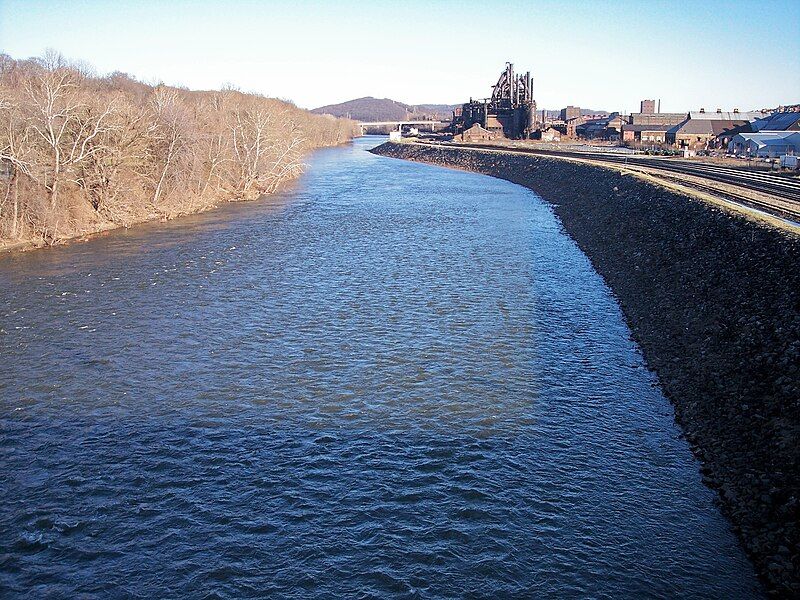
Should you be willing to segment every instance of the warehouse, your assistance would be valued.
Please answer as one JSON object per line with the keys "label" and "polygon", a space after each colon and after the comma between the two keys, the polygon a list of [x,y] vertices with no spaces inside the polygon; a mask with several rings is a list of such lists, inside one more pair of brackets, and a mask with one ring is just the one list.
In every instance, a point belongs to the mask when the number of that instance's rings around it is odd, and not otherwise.
{"label": "warehouse", "polygon": [[683,122],[667,130],[666,139],[667,143],[673,144],[682,149],[701,150],[715,147],[719,140],[729,140],[734,136],[728,132],[738,133],[741,127],[765,116],[763,112],[740,112],[737,108],[730,112],[723,112],[720,108],[713,112],[707,112],[703,108],[699,111],[691,111]]}
{"label": "warehouse", "polygon": [[665,143],[667,130],[671,128],[667,125],[640,125],[624,124],[622,127],[622,141],[626,143],[661,144]]}
{"label": "warehouse", "polygon": [[800,155],[800,131],[763,131],[755,133],[742,133],[735,135],[728,145],[728,152],[741,156],[748,156],[762,158],[776,158],[782,155]]}
{"label": "warehouse", "polygon": [[800,131],[800,112],[779,112],[753,122],[753,131]]}

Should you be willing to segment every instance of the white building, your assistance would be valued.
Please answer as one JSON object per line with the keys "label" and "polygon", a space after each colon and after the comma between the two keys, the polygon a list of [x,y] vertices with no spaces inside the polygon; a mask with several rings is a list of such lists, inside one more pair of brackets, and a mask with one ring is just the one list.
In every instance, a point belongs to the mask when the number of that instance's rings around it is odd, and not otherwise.
{"label": "white building", "polygon": [[734,136],[728,146],[728,152],[740,155],[769,158],[776,158],[786,154],[793,155],[800,155],[800,131],[762,131],[755,133],[741,133]]}

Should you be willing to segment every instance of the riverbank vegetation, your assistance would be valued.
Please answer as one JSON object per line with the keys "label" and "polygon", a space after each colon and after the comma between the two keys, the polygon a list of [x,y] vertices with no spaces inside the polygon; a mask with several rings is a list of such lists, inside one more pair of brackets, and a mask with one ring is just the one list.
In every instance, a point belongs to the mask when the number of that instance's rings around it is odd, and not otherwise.
{"label": "riverbank vegetation", "polygon": [[61,55],[51,52],[39,59],[17,60],[0,54],[0,246],[25,242],[55,244],[74,236],[155,219],[167,219],[204,210],[223,202],[252,199],[275,191],[282,183],[301,174],[303,155],[315,148],[343,143],[354,136],[357,125],[352,121],[313,114],[284,101],[229,89],[218,91],[194,91],[162,85],[148,85],[120,72],[100,77],[81,64],[67,62]]}

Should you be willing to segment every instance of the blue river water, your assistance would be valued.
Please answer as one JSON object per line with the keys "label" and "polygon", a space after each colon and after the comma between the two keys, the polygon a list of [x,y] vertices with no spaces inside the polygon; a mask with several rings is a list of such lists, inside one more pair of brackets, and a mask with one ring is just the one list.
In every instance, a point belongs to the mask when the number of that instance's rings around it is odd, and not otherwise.
{"label": "blue river water", "polygon": [[165,224],[148,224],[66,247],[0,257],[0,595],[4,598],[385,598],[748,598],[762,595],[753,570],[721,515],[653,374],[648,371],[609,290],[542,200],[526,189],[484,176],[374,156],[365,150],[381,141],[366,137],[349,146],[318,151],[296,185],[278,195]]}

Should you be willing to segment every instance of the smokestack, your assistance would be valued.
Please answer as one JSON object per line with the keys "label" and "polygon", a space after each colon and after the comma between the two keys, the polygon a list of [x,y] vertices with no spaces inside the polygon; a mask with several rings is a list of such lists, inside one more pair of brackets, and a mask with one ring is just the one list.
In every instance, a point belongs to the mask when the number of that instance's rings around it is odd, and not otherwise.
{"label": "smokestack", "polygon": [[529,87],[529,98],[532,103],[533,101],[533,88],[532,77],[529,77],[528,85]]}
{"label": "smokestack", "polygon": [[508,80],[510,84],[510,98],[512,105],[514,104],[515,94],[515,85],[513,69],[513,64],[509,62],[508,71]]}
{"label": "smokestack", "polygon": [[526,72],[525,81],[525,85],[526,99],[529,103],[532,99],[531,88],[531,84],[530,71]]}
{"label": "smokestack", "polygon": [[661,109],[661,101],[662,100],[658,99],[658,107],[657,112],[659,113],[661,112],[660,107]]}

